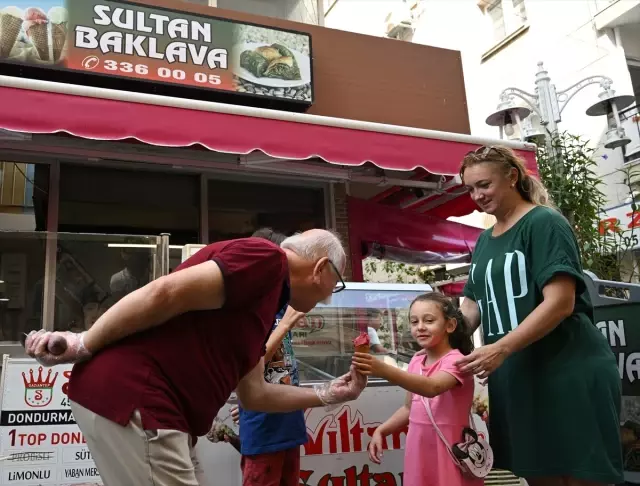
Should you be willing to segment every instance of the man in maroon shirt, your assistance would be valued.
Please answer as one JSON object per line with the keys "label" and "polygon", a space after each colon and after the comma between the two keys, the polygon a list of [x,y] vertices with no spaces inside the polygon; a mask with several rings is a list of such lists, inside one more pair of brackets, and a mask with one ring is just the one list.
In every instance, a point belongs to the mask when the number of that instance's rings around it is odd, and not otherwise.
{"label": "man in maroon shirt", "polygon": [[349,374],[312,389],[267,384],[263,377],[265,344],[277,313],[287,305],[306,313],[345,286],[340,273],[345,268],[345,252],[336,236],[326,230],[312,230],[286,239],[280,247],[263,239],[251,238],[214,243],[202,249],[167,276],[162,277],[129,294],[113,306],[85,334],[40,332],[29,335],[25,345],[28,354],[46,366],[75,362],[69,385],[69,395],[74,416],[87,441],[105,486],[151,485],[156,486],[198,486],[191,454],[195,439],[207,433],[216,415],[234,389],[244,408],[268,412],[286,412],[298,409],[331,405],[355,399],[366,385],[366,379],[352,369]]}

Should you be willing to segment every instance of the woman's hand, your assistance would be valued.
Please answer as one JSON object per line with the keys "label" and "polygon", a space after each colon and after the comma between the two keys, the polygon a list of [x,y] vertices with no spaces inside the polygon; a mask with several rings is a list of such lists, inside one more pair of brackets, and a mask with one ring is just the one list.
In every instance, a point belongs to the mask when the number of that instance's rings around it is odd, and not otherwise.
{"label": "woman's hand", "polygon": [[353,354],[352,362],[358,372],[366,376],[374,376],[384,378],[384,372],[387,365],[382,361],[378,359],[374,356],[368,353],[356,353]]}
{"label": "woman's hand", "polygon": [[382,457],[383,453],[383,447],[384,439],[378,428],[374,433],[369,444],[368,449],[368,454],[371,461],[376,464],[381,464]]}
{"label": "woman's hand", "polygon": [[483,346],[477,349],[470,354],[457,361],[456,365],[462,373],[477,375],[479,379],[485,379],[502,364],[509,354],[506,348],[498,342],[493,344]]}

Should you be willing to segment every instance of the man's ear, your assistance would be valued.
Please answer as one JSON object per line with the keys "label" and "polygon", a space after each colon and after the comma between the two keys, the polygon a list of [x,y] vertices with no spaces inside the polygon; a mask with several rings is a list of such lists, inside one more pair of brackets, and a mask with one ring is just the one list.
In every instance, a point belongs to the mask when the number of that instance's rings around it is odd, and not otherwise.
{"label": "man's ear", "polygon": [[314,279],[319,279],[321,274],[325,267],[328,263],[328,258],[326,257],[322,257],[315,264],[313,273]]}

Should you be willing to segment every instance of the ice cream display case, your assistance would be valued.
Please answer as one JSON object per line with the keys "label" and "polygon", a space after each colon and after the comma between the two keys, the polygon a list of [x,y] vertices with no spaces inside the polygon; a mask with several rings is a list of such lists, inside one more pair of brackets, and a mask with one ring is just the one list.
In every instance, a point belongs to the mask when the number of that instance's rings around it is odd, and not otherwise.
{"label": "ice cream display case", "polygon": [[418,295],[433,290],[431,286],[424,284],[347,283],[344,291],[334,294],[330,304],[316,306],[293,330],[293,342],[302,382],[314,382],[330,379],[348,371],[354,349],[353,341],[361,334],[368,334],[370,351],[382,359],[395,361],[400,366],[408,362],[416,351],[410,333],[408,322],[408,310],[411,303]]}

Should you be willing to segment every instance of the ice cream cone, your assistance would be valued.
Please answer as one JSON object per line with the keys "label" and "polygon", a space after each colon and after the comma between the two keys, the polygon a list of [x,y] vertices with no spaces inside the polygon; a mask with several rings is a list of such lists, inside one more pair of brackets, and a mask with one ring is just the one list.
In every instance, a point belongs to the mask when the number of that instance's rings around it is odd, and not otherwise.
{"label": "ice cream cone", "polygon": [[364,345],[356,346],[355,348],[355,352],[362,353],[370,353],[370,345],[368,344]]}
{"label": "ice cream cone", "polygon": [[23,24],[23,19],[8,13],[1,12],[0,15],[0,58],[8,58],[15,44]]}
{"label": "ice cream cone", "polygon": [[62,24],[51,24],[52,32],[52,37],[54,62],[58,62],[61,58],[65,45],[67,36],[66,23]]}
{"label": "ice cream cone", "polygon": [[362,353],[370,353],[370,340],[367,332],[363,332],[358,336],[353,341],[355,352]]}
{"label": "ice cream cone", "polygon": [[27,33],[36,49],[41,60],[44,61],[49,61],[49,53],[48,28],[48,24],[44,23],[38,23],[30,26]]}

